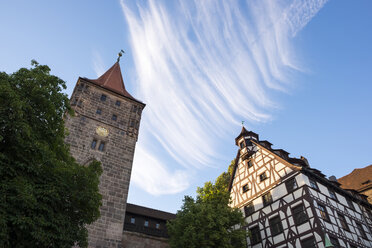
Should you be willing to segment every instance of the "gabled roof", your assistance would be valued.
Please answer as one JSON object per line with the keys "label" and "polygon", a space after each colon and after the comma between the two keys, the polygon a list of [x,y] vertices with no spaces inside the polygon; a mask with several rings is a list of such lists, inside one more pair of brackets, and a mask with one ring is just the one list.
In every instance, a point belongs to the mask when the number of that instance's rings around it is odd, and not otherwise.
{"label": "gabled roof", "polygon": [[352,189],[358,191],[362,191],[368,188],[372,188],[372,165],[369,165],[368,167],[355,169],[349,174],[345,176],[338,179],[338,181],[341,185],[342,188],[347,189]]}
{"label": "gabled roof", "polygon": [[127,203],[126,210],[127,213],[130,213],[140,215],[145,217],[149,217],[157,219],[165,220],[169,220],[177,218],[176,217],[176,215],[172,213],[162,211],[145,207],[133,204]]}
{"label": "gabled roof", "polygon": [[91,79],[83,78],[83,79],[88,81],[101,87],[114,92],[118,94],[136,101],[142,103],[136,99],[127,92],[125,88],[124,82],[122,77],[121,70],[119,62],[116,62],[116,63],[97,79]]}

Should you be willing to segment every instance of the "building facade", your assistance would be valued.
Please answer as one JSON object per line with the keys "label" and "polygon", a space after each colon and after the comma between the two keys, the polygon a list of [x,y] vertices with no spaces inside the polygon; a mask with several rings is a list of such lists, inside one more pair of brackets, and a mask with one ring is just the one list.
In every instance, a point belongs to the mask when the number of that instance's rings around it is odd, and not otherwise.
{"label": "building facade", "polygon": [[248,131],[243,127],[242,131],[236,139],[236,143],[239,147],[229,188],[232,199],[231,207],[237,207],[243,211],[247,224],[246,228],[250,231],[247,239],[248,247],[260,248],[269,247],[286,247],[290,248],[327,247],[331,242],[336,247],[346,247],[351,248],[372,247],[372,220],[371,216],[372,206],[367,202],[365,197],[343,189],[335,178],[328,179],[318,170],[311,168],[305,158],[289,158],[289,153],[281,149],[273,149],[271,142],[260,140],[258,134]]}
{"label": "building facade", "polygon": [[169,237],[167,231],[166,222],[175,218],[177,215],[166,212],[157,210],[128,203],[127,205],[125,219],[123,237],[122,241],[123,243],[123,248],[168,248],[169,246],[168,241]]}
{"label": "building facade", "polygon": [[66,116],[65,125],[69,132],[66,141],[70,146],[71,153],[80,164],[85,165],[94,160],[100,161],[103,169],[100,179],[99,189],[102,196],[101,217],[94,223],[88,227],[89,247],[122,247],[122,236],[130,178],[134,153],[137,140],[142,111],[146,104],[137,100],[126,91],[118,60],[108,71],[97,79],[79,78],[77,82],[71,97],[71,105],[75,112],[75,116]]}

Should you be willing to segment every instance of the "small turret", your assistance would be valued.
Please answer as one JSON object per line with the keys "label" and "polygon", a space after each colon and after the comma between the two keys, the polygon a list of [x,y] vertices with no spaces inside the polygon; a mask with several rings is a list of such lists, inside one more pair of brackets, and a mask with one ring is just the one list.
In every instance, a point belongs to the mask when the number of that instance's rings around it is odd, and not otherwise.
{"label": "small turret", "polygon": [[247,131],[243,125],[242,130],[238,137],[235,139],[236,145],[240,147],[242,153],[247,153],[250,155],[249,156],[257,151],[257,146],[252,142],[259,142],[259,135],[251,131]]}

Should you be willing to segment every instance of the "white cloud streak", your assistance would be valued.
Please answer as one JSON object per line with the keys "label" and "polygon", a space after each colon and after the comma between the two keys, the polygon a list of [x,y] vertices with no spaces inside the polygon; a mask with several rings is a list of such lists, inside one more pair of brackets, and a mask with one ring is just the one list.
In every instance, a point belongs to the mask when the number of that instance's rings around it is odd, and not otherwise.
{"label": "white cloud streak", "polygon": [[106,69],[107,70],[105,66],[102,58],[99,52],[95,50],[94,50],[92,54],[93,58],[92,60],[93,62],[93,68],[97,76],[98,77],[105,73]]}
{"label": "white cloud streak", "polygon": [[[295,57],[291,40],[314,16],[325,4],[326,0],[288,1],[271,1],[267,0],[247,1],[214,1],[210,0],[180,1],[171,6],[161,1],[149,1],[131,8],[122,0],[121,6],[130,31],[131,48],[135,64],[138,90],[136,96],[147,104],[141,123],[141,136],[138,144],[132,178],[133,183],[154,195],[178,193],[189,186],[191,172],[213,163],[222,151],[217,151],[216,136],[223,143],[232,126],[236,126],[243,119],[253,122],[262,122],[271,119],[270,113],[277,103],[272,100],[271,93],[277,91],[287,92],[291,72],[301,70],[301,65]],[[165,152],[167,156],[159,156],[159,149]],[[165,163],[170,160],[176,161],[171,165]]]}

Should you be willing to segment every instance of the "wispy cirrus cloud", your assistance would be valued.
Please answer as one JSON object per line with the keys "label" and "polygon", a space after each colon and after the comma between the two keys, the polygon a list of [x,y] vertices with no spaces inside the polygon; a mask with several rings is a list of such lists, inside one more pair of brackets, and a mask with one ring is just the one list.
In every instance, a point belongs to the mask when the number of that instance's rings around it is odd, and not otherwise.
{"label": "wispy cirrus cloud", "polygon": [[[137,97],[148,104],[141,123],[141,135],[137,150],[132,179],[134,183],[153,195],[176,193],[188,188],[191,171],[206,166],[210,166],[217,158],[221,158],[216,141],[216,136],[222,143],[232,126],[239,125],[241,118],[253,122],[268,121],[277,103],[272,101],[271,94],[276,91],[286,92],[290,83],[290,72],[301,70],[301,65],[295,56],[291,39],[313,18],[326,2],[325,0],[283,1],[258,0],[254,1],[180,1],[176,2],[150,1],[130,7],[122,0],[121,6],[130,31],[131,50],[135,64],[138,89]],[[166,163],[170,160],[175,161],[172,166]]]}

